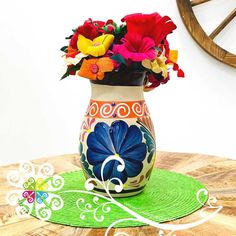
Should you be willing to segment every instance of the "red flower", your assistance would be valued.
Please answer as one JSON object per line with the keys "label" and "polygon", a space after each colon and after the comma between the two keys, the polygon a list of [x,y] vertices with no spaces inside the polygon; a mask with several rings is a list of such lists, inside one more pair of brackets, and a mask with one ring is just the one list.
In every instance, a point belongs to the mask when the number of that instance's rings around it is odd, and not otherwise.
{"label": "red flower", "polygon": [[84,22],[83,26],[80,26],[77,30],[78,34],[82,34],[85,37],[91,40],[92,40],[102,34],[99,33],[99,28],[101,28],[105,23],[106,22],[98,21],[92,21],[92,19],[89,19]]}
{"label": "red flower", "polygon": [[70,38],[69,46],[72,48],[77,50],[77,46],[78,36],[79,35],[78,32],[75,32],[71,39]]}
{"label": "red flower", "polygon": [[158,13],[149,14],[145,14],[137,13],[126,16],[121,20],[126,22],[127,26],[127,30],[128,32],[137,33],[141,35],[150,37],[154,40],[156,45],[160,44],[162,41],[170,33],[175,29],[176,29],[176,26],[168,16],[161,17]]}
{"label": "red flower", "polygon": [[92,19],[87,19],[82,26],[78,27],[77,31],[74,34],[70,40],[70,42],[69,44],[72,48],[77,49],[77,47],[78,35],[80,34],[89,39],[92,40],[97,37],[101,35],[103,33],[99,30],[105,25],[105,22],[101,21],[92,21]]}
{"label": "red flower", "polygon": [[103,27],[104,28],[99,31],[103,33],[108,33],[113,34],[116,28],[116,25],[114,21],[110,19],[108,20],[107,21]]}
{"label": "red flower", "polygon": [[121,44],[114,45],[112,51],[113,49],[114,54],[119,54],[124,58],[127,60],[130,60],[138,62],[139,61],[143,61],[144,59],[148,59],[152,60],[156,58],[156,53],[154,48],[155,44],[152,38],[148,37],[143,37],[143,36],[136,33],[127,33],[122,41],[124,43],[120,45]]}

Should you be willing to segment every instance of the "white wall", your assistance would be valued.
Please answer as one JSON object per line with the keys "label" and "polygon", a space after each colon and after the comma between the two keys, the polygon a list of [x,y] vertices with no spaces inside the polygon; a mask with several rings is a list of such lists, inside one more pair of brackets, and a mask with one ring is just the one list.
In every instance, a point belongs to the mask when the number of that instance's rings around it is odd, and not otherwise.
{"label": "white wall", "polygon": [[[110,18],[118,19],[127,14],[134,12],[143,12],[150,13],[156,11],[170,15],[178,26],[178,30],[169,38],[172,48],[178,48],[180,54],[179,63],[185,71],[186,79],[177,79],[173,73],[171,82],[147,94],[146,98],[156,127],[158,150],[205,153],[235,158],[236,154],[236,69],[232,68],[217,61],[205,53],[192,39],[187,32],[181,20],[174,0],[143,0],[135,1],[131,0],[109,1],[80,1],[76,0],[48,1],[13,0],[11,1],[1,1],[0,8],[0,164],[53,155],[77,152],[80,123],[90,96],[90,83],[85,79],[72,77],[59,83],[63,62],[59,48],[67,43],[63,38],[70,34],[70,30],[80,24],[88,17],[104,20]],[[217,16],[222,7],[219,3],[215,13],[217,21],[213,23],[212,16],[209,25],[208,10],[204,14],[196,7],[196,12],[209,29],[222,20]],[[236,33],[235,23],[226,30],[233,40],[227,41],[231,46],[230,50],[236,52],[236,47],[235,43]],[[235,7],[235,0],[227,0],[228,7]],[[222,4],[223,0],[214,0]]]}

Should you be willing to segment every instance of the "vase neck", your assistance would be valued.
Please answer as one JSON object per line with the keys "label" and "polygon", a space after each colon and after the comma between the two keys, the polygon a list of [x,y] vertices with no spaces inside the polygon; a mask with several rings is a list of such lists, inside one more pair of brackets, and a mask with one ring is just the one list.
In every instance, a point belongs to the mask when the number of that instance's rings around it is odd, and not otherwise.
{"label": "vase neck", "polygon": [[92,100],[105,101],[133,101],[144,100],[143,91],[143,86],[115,86],[103,85],[91,83],[91,98]]}

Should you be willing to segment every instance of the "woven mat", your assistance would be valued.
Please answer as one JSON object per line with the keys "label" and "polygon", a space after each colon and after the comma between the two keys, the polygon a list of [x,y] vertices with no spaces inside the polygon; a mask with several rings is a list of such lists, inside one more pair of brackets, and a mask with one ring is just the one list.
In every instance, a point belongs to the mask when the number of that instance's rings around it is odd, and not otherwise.
{"label": "woven mat", "polygon": [[[201,189],[206,187],[203,184],[190,177],[170,171],[159,169],[154,169],[149,182],[143,192],[135,196],[123,198],[116,198],[117,201],[144,217],[157,222],[164,222],[176,219],[191,214],[203,206],[197,201],[197,192]],[[65,190],[85,190],[84,186],[85,180],[82,171],[77,171],[75,172],[69,172],[61,174],[65,181],[64,188],[58,192],[64,201],[64,205],[62,209],[58,211],[54,211],[49,221],[60,224],[81,227],[87,227],[96,228],[107,227],[112,223],[117,220],[125,218],[132,218],[131,215],[119,207],[113,204],[108,204],[111,210],[107,213],[103,213],[101,205],[107,201],[99,197],[98,204],[93,203],[94,196],[89,194],[72,192],[62,192]],[[146,224],[141,222],[131,221],[127,221],[118,224],[114,227],[120,227],[141,226]],[[96,221],[93,214],[97,207],[96,215],[99,220],[102,215],[104,216],[104,220],[100,222]],[[206,202],[209,196],[202,195],[200,198],[201,202]],[[90,203],[92,207],[88,211],[84,211],[86,203]],[[84,198],[84,203],[79,203],[79,209],[76,203],[79,198]]]}

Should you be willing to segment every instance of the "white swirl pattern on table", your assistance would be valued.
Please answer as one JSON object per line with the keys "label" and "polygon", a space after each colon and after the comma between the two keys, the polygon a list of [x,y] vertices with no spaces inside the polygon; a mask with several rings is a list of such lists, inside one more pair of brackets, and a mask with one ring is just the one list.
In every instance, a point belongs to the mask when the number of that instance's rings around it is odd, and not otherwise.
{"label": "white swirl pattern on table", "polygon": [[[177,236],[173,232],[190,229],[197,226],[201,225],[215,216],[222,210],[223,206],[212,205],[212,203],[216,204],[217,200],[214,198],[210,197],[207,204],[201,201],[201,195],[208,195],[207,189],[203,188],[198,190],[196,196],[197,200],[202,206],[206,206],[207,209],[211,209],[212,211],[206,215],[201,215],[202,218],[189,223],[171,224],[165,223],[161,223],[148,219],[119,202],[111,196],[109,184],[116,179],[116,184],[114,190],[119,194],[123,189],[123,184],[120,179],[115,177],[104,182],[104,169],[107,164],[111,161],[115,160],[119,162],[119,164],[117,167],[117,171],[122,172],[125,168],[125,163],[121,157],[117,156],[110,156],[103,161],[101,168],[101,176],[102,180],[95,178],[90,178],[86,180],[85,185],[85,190],[64,190],[59,193],[80,193],[94,195],[93,202],[96,203],[95,208],[83,198],[79,198],[76,203],[77,206],[80,211],[80,216],[81,220],[85,220],[85,214],[90,212],[93,213],[94,221],[101,222],[105,219],[104,215],[108,213],[112,210],[110,205],[108,208],[107,205],[113,204],[122,209],[126,212],[130,214],[130,218],[119,219],[113,222],[106,230],[104,236],[110,235],[110,231],[113,227],[119,223],[127,221],[133,221],[142,222],[148,225],[155,227],[159,229],[159,236]],[[100,185],[106,192],[107,196],[92,192],[95,186]],[[129,236],[129,234],[123,231],[114,234],[114,236],[122,235]],[[98,209],[102,209],[102,213],[98,219],[97,213]],[[105,203],[99,202],[99,198],[100,199],[108,200]],[[165,235],[164,230],[169,231]],[[200,211],[204,211],[203,209]]]}

